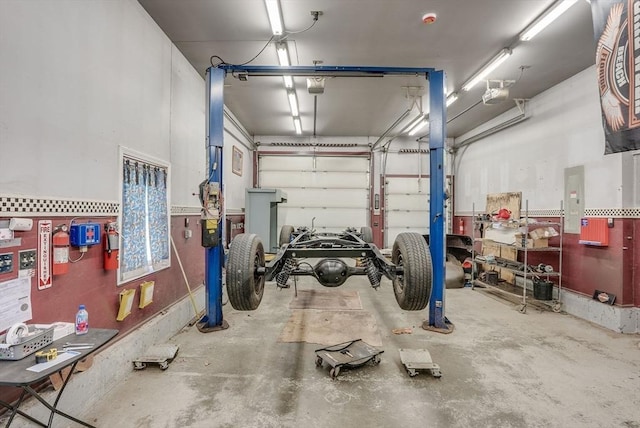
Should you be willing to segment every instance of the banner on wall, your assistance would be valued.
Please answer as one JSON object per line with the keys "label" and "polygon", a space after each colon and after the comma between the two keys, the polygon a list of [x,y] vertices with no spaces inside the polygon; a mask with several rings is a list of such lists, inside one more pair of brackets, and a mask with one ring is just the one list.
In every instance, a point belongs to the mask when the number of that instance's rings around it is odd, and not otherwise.
{"label": "banner on wall", "polygon": [[605,136],[605,154],[640,149],[640,0],[592,0],[591,3],[595,38],[597,43],[596,54],[597,74]]}

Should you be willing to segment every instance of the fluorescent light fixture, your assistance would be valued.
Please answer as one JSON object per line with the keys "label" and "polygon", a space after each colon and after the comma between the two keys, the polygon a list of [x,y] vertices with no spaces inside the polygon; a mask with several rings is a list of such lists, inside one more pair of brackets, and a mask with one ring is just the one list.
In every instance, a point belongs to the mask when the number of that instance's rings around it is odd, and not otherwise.
{"label": "fluorescent light fixture", "polygon": [[294,91],[288,91],[288,98],[292,116],[296,117],[299,116],[299,112],[297,99],[296,94]]}
{"label": "fluorescent light fixture", "polygon": [[408,134],[410,136],[412,136],[425,127],[428,123],[429,122],[427,118],[421,116],[419,121],[413,125],[413,127],[409,129]]}
{"label": "fluorescent light fixture", "polygon": [[268,16],[270,23],[273,35],[282,35],[283,31],[283,24],[281,15],[280,6],[279,0],[265,0],[265,5],[267,9]]}
{"label": "fluorescent light fixture", "polygon": [[423,116],[421,113],[420,115],[416,117],[412,120],[405,126],[401,132],[408,131],[409,131],[419,123],[423,117]]}
{"label": "fluorescent light fixture", "polygon": [[299,117],[294,117],[294,125],[296,133],[297,134],[302,134],[301,121]]}
{"label": "fluorescent light fixture", "polygon": [[496,69],[500,65],[512,54],[512,50],[508,48],[504,48],[493,58],[486,64],[475,74],[462,86],[462,90],[466,91],[470,90],[481,81],[484,80],[487,75]]}
{"label": "fluorescent light fixture", "polygon": [[277,45],[277,54],[280,65],[281,66],[286,67],[290,66],[288,51],[286,44],[281,43]]}
{"label": "fluorescent light fixture", "polygon": [[293,80],[292,76],[286,75],[283,76],[283,77],[285,88],[290,89],[294,88],[293,87]]}
{"label": "fluorescent light fixture", "polygon": [[576,0],[560,0],[555,3],[541,15],[521,33],[519,37],[521,41],[526,41],[530,40],[550,24],[578,1]]}
{"label": "fluorescent light fixture", "polygon": [[452,92],[447,98],[446,101],[446,105],[447,107],[454,103],[458,98],[458,94],[456,92]]}

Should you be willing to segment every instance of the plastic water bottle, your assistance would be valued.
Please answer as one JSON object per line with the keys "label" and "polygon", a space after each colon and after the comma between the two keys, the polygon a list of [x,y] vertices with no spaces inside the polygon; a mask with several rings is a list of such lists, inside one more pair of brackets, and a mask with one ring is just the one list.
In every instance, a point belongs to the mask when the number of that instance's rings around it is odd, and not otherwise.
{"label": "plastic water bottle", "polygon": [[76,315],[75,324],[75,334],[80,335],[88,333],[89,329],[89,318],[88,313],[85,308],[85,305],[81,304],[78,311]]}

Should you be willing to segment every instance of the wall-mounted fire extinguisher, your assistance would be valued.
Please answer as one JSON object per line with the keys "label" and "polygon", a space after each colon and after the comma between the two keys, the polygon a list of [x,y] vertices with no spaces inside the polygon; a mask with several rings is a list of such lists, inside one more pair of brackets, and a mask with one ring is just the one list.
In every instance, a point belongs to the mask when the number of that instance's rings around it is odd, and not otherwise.
{"label": "wall-mounted fire extinguisher", "polygon": [[52,275],[60,275],[68,273],[69,251],[70,239],[67,226],[65,225],[60,225],[55,228],[52,238],[53,252],[53,258]]}
{"label": "wall-mounted fire extinguisher", "polygon": [[461,218],[459,220],[459,227],[458,231],[460,235],[464,235],[465,233],[465,227],[464,220],[465,219]]}
{"label": "wall-mounted fire extinguisher", "polygon": [[119,236],[116,222],[110,222],[105,224],[104,254],[104,270],[114,270],[118,269],[119,255]]}

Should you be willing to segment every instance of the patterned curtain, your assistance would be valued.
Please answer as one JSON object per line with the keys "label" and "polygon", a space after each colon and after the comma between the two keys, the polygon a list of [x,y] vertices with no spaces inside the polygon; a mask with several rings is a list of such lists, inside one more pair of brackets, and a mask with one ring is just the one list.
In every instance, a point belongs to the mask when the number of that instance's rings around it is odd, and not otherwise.
{"label": "patterned curtain", "polygon": [[169,262],[169,229],[167,183],[167,168],[124,157],[123,167],[123,212],[121,236],[122,240],[122,246],[120,254],[120,280],[125,281],[139,277],[168,266]]}

